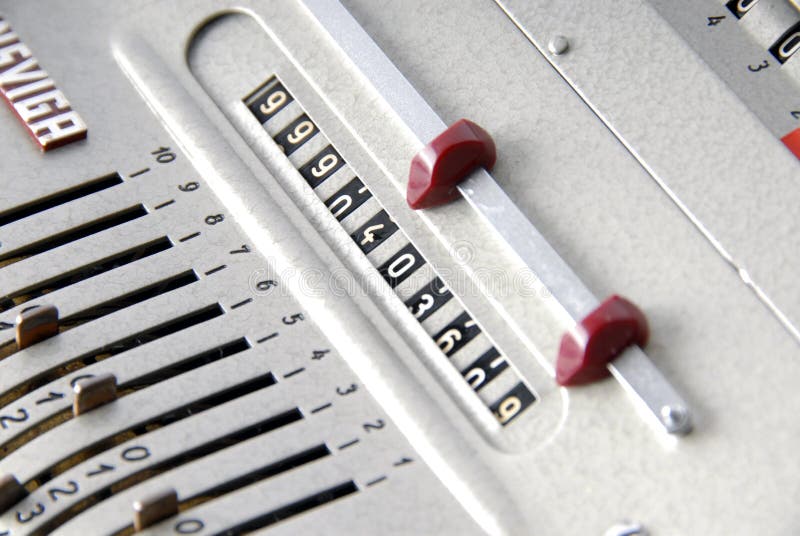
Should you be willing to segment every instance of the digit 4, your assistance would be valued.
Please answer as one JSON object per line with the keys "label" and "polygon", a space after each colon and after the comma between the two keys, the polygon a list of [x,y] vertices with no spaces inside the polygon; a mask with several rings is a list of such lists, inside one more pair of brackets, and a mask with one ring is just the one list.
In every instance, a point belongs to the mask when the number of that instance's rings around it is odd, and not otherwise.
{"label": "digit 4", "polygon": [[321,360],[325,355],[329,353],[329,349],[325,349],[323,350],[313,350],[313,354],[311,358],[313,360]]}

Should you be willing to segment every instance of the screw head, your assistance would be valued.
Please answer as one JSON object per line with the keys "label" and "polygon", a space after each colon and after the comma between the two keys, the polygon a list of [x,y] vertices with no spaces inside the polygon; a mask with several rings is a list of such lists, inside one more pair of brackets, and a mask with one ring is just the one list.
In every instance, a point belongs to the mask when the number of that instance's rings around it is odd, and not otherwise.
{"label": "screw head", "polygon": [[660,419],[670,434],[685,434],[691,429],[690,414],[686,407],[677,405],[673,406],[669,405],[664,405],[660,411]]}
{"label": "screw head", "polygon": [[569,47],[569,42],[567,38],[561,35],[556,35],[550,39],[548,45],[548,49],[551,53],[555,55],[559,55],[563,54],[568,51]]}
{"label": "screw head", "polygon": [[612,526],[604,532],[604,536],[649,536],[649,531],[644,526],[639,523],[626,521],[623,521]]}

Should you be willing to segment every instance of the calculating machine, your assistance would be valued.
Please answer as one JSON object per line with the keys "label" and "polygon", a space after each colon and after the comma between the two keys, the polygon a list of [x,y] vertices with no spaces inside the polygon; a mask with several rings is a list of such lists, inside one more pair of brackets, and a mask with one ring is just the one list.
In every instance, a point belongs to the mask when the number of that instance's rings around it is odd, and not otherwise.
{"label": "calculating machine", "polygon": [[[465,1],[314,0],[6,1],[0,3],[0,307],[0,534],[336,534],[681,535],[796,534],[800,529],[800,283],[800,58],[800,5],[791,0]],[[408,197],[415,172],[435,181],[444,166],[454,173],[444,202],[422,207]],[[492,155],[461,166],[476,146]]]}

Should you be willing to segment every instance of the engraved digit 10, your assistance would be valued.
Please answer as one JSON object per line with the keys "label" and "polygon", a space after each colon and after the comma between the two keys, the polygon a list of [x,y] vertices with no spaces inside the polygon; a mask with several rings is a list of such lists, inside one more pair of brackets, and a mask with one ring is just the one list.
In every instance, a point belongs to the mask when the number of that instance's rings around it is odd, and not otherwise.
{"label": "engraved digit 10", "polygon": [[176,154],[168,147],[160,147],[156,150],[151,152],[151,156],[152,155],[156,156],[156,161],[161,164],[165,164],[173,162],[176,158]]}

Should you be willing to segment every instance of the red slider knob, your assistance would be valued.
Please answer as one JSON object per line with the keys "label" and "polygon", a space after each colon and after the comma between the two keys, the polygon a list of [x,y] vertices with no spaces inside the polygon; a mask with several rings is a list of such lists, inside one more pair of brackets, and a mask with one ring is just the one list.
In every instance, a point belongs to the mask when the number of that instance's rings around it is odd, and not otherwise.
{"label": "red slider knob", "polygon": [[411,208],[418,209],[434,207],[454,200],[458,195],[457,184],[467,177],[476,167],[483,167],[490,171],[496,160],[496,148],[491,136],[477,124],[465,119],[461,119],[448,128],[427,145],[412,159],[407,190],[407,202]]}
{"label": "red slider knob", "polygon": [[649,330],[646,318],[640,309],[630,301],[618,295],[611,295],[571,330],[563,335],[556,364],[556,380],[560,385],[569,386],[593,382],[608,375],[608,363],[618,356],[630,345],[644,346],[648,340]]}

